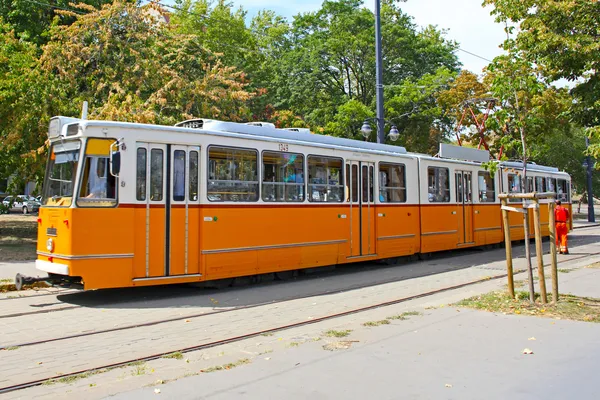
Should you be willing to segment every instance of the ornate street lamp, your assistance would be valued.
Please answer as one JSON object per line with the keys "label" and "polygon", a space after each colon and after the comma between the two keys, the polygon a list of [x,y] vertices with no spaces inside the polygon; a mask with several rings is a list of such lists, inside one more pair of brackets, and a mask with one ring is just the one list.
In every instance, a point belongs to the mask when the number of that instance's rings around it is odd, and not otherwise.
{"label": "ornate street lamp", "polygon": [[[380,136],[385,138],[385,133],[380,130],[379,123],[379,118],[366,118],[361,128],[361,133],[367,141],[373,131],[368,121],[376,120],[378,122],[377,127],[378,132],[377,138],[378,136],[378,143],[385,143],[385,141],[379,141]],[[399,132],[396,126],[393,124],[388,134],[391,141],[396,141],[399,137]],[[387,120],[383,120],[384,127],[386,122],[389,123]]]}

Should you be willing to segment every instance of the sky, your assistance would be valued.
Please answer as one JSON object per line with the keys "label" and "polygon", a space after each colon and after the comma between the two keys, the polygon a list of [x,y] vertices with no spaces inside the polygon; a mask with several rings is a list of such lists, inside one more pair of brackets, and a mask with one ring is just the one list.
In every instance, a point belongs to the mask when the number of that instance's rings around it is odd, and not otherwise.
{"label": "sky", "polygon": [[[503,53],[499,46],[506,37],[503,26],[494,22],[494,18],[490,15],[491,7],[481,7],[483,0],[410,0],[400,4],[401,9],[407,14],[413,17],[416,25],[423,27],[430,25],[435,25],[440,29],[448,29],[447,38],[458,42],[461,49],[456,53],[464,68],[478,74],[490,62],[464,52],[470,52],[490,60]],[[250,18],[263,9],[271,9],[291,21],[296,14],[305,12],[319,10],[323,0],[287,0],[283,1],[267,0],[230,0],[236,7],[241,6],[248,11]],[[364,5],[373,11],[376,0],[365,0]]]}

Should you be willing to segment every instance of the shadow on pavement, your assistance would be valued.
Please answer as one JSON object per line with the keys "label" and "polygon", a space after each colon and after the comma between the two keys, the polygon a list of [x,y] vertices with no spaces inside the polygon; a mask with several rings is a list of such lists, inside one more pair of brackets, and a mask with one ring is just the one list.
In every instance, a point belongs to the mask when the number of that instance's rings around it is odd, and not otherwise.
{"label": "shadow on pavement", "polygon": [[[504,263],[493,265],[488,265],[506,260],[504,248],[486,249],[482,247],[449,251],[433,254],[427,261],[413,261],[409,258],[404,259],[400,264],[391,266],[383,263],[366,262],[338,266],[334,270],[313,272],[285,281],[276,281],[250,284],[245,286],[234,286],[219,290],[202,288],[184,284],[159,286],[100,290],[59,295],[57,300],[70,304],[93,308],[114,309],[124,309],[173,308],[175,313],[187,307],[199,307],[220,308],[246,306],[261,304],[289,299],[336,293],[452,271],[478,266],[487,269],[502,271],[505,267]],[[570,238],[570,246],[580,246],[599,242],[599,235],[577,235]],[[524,241],[519,243],[513,242],[513,258],[524,256]],[[549,254],[549,241],[544,240],[544,253]],[[535,248],[532,240],[531,251],[535,257]],[[571,255],[589,255],[580,252]]]}

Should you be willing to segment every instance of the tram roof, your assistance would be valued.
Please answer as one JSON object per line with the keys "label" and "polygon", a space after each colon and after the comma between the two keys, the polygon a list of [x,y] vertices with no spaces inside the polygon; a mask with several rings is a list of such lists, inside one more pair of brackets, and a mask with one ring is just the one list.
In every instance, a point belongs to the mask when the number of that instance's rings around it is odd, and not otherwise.
{"label": "tram roof", "polygon": [[308,144],[318,144],[324,147],[336,147],[345,150],[364,150],[396,154],[409,154],[404,147],[356,140],[310,133],[307,129],[279,129],[270,124],[263,124],[262,126],[240,123],[203,119],[201,128],[192,128],[181,126],[167,126],[124,122],[93,120],[73,120],[69,122],[77,122],[82,123],[86,126],[108,126],[126,128],[169,131],[174,132],[213,134],[222,134],[228,136],[247,135],[277,140],[293,141]]}

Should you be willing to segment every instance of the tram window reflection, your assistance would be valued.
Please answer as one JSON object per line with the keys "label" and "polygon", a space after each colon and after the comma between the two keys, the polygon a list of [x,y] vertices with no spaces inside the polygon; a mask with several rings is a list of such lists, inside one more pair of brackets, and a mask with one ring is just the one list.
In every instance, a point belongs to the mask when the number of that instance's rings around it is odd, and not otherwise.
{"label": "tram window reflection", "polygon": [[[519,175],[513,174],[508,174],[508,183],[509,193],[521,193],[521,178]],[[511,198],[510,197],[509,202],[520,202],[523,201],[517,198]]]}
{"label": "tram window reflection", "polygon": [[406,202],[406,188],[405,165],[403,164],[379,163],[379,191],[380,189],[379,198],[380,202],[399,203]]}
{"label": "tram window reflection", "polygon": [[257,169],[257,164],[258,154],[256,150],[248,149],[210,146],[208,150],[208,182],[207,195],[209,201],[218,202],[230,201],[233,202],[253,202],[258,201],[259,195],[259,185]]}
{"label": "tram window reflection", "polygon": [[448,168],[434,167],[428,167],[428,198],[429,202],[449,202],[450,200],[449,171]]}
{"label": "tram window reflection", "polygon": [[192,201],[198,201],[198,167],[199,169],[198,162],[198,151],[190,151],[189,156],[189,175],[190,173],[189,182],[189,199]]}
{"label": "tram window reflection", "polygon": [[309,201],[314,202],[342,202],[344,198],[343,163],[342,158],[335,158],[316,156],[308,156],[308,185]]}
{"label": "tram window reflection", "polygon": [[304,156],[301,154],[265,151],[262,155],[263,164],[262,175],[262,199],[266,202],[300,202],[304,201]]}
{"label": "tram window reflection", "polygon": [[147,150],[144,148],[138,148],[137,151],[136,174],[136,198],[138,201],[142,201],[146,200],[146,192],[147,158]]}
{"label": "tram window reflection", "polygon": [[489,172],[480,171],[478,174],[478,184],[479,198],[479,202],[495,202],[495,179],[491,176]]}
{"label": "tram window reflection", "polygon": [[173,201],[185,201],[185,182],[186,178],[185,176],[186,156],[185,151],[181,150],[174,150],[173,173]]}
{"label": "tram window reflection", "polygon": [[162,201],[163,195],[163,150],[159,149],[151,149],[150,172],[150,201]]}

